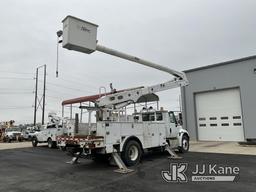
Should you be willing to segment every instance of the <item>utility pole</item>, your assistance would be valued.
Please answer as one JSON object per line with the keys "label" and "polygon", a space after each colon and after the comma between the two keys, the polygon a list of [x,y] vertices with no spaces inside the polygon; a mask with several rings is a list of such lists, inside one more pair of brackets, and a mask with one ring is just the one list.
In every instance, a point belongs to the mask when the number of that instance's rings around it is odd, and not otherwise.
{"label": "utility pole", "polygon": [[34,111],[34,127],[36,124],[36,119],[37,105],[37,96],[38,82],[38,67],[36,70],[36,81],[35,92],[35,96]]}
{"label": "utility pole", "polygon": [[[38,108],[40,107],[42,111],[42,126],[44,123],[45,107],[45,101],[46,85],[46,65],[42,65],[36,68],[36,78],[35,95],[34,112],[34,126],[36,125],[37,113]],[[38,95],[38,73],[40,68],[41,68],[44,67],[44,79],[43,83],[44,81],[43,88],[43,94],[41,98],[39,100]]]}
{"label": "utility pole", "polygon": [[44,80],[43,95],[43,102],[42,117],[42,126],[44,124],[44,120],[45,108],[45,98],[46,84],[46,65],[44,65]]}

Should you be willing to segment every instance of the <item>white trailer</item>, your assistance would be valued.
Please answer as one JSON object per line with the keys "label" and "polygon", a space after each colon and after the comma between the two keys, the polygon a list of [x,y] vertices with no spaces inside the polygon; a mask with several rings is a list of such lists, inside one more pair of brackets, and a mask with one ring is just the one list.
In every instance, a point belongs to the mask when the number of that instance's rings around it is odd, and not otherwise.
{"label": "white trailer", "polygon": [[[96,35],[98,26],[96,25],[68,15],[63,21],[63,38],[62,42],[63,47],[72,50],[79,51],[85,53],[91,53],[97,50],[102,52],[128,60],[159,70],[166,72],[175,77],[172,80],[151,86],[134,88],[118,91],[114,90],[111,85],[111,92],[85,97],[83,102],[91,102],[95,104],[80,107],[88,110],[88,122],[84,128],[86,134],[79,134],[79,127],[78,118],[76,118],[76,126],[74,134],[59,136],[57,139],[58,145],[62,147],[71,147],[76,157],[73,162],[76,162],[78,157],[96,156],[99,154],[111,154],[121,169],[126,165],[129,166],[136,165],[140,160],[144,150],[149,150],[155,148],[162,148],[167,150],[174,156],[172,149],[178,149],[183,152],[189,151],[189,133],[177,124],[174,114],[162,109],[150,107],[146,105],[138,111],[135,106],[139,103],[158,102],[159,98],[155,93],[177,87],[184,86],[188,84],[185,74],[151,62],[108,48],[97,44]],[[96,113],[96,123],[92,123],[91,115],[94,110]],[[127,109],[130,104],[134,107],[133,113],[128,114]],[[64,104],[73,103],[70,101],[65,101]],[[58,35],[62,34],[60,31]],[[121,159],[119,156],[121,153]]]}

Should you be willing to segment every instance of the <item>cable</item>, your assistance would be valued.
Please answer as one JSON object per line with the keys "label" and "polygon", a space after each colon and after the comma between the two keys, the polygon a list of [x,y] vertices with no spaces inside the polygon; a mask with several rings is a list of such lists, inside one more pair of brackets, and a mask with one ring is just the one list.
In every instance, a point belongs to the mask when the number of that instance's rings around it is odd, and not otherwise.
{"label": "cable", "polygon": [[[84,86],[88,86],[94,89],[95,89],[95,86],[90,85],[86,83],[81,83],[81,81],[77,82],[79,81],[70,80],[62,79],[59,78],[60,81],[64,81],[69,83],[73,85],[75,84],[75,85],[79,84],[83,86],[84,88]],[[56,77],[51,76],[48,77],[56,79],[54,78]],[[90,92],[95,92],[91,90],[90,90]]]}
{"label": "cable", "polygon": [[0,77],[0,79],[13,79],[26,80],[34,80],[34,78],[26,78],[12,77]]}
{"label": "cable", "polygon": [[24,75],[25,74],[34,75],[34,73],[20,72],[6,71],[0,71],[0,73],[5,73],[16,74],[20,74]]}
{"label": "cable", "polygon": [[86,92],[85,90],[73,88],[69,87],[54,83],[47,82],[47,84],[58,87],[61,87],[67,89],[74,90],[72,91]]}
{"label": "cable", "polygon": [[75,94],[70,94],[70,92],[65,92],[57,90],[59,91],[56,90],[48,89],[47,90],[48,92],[52,92],[57,93],[62,95],[66,95],[64,94],[69,95],[73,97],[74,95]]}
{"label": "cable", "polygon": [[0,110],[5,110],[18,109],[31,109],[34,107],[30,106],[31,107],[24,106],[16,107],[18,106],[15,106],[11,107],[0,107]]}
{"label": "cable", "polygon": [[[24,90],[24,91],[27,90],[27,91],[32,91],[32,89],[31,88],[0,88],[0,91],[2,91],[2,90],[14,90],[15,89],[15,90]],[[34,91],[34,90],[33,90]]]}
{"label": "cable", "polygon": [[0,94],[33,94],[33,92],[1,92],[0,90]]}

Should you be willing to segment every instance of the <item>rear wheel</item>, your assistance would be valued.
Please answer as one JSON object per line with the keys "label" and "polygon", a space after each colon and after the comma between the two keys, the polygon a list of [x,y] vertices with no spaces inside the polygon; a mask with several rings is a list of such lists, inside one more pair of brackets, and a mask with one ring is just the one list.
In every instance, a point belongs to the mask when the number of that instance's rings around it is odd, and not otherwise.
{"label": "rear wheel", "polygon": [[47,144],[48,142],[48,148],[55,148],[56,144],[54,141],[53,142],[51,138],[49,138]]}
{"label": "rear wheel", "polygon": [[182,145],[179,149],[179,150],[181,153],[185,153],[189,151],[189,139],[187,135],[183,135],[182,140]]}
{"label": "rear wheel", "polygon": [[130,140],[125,146],[123,151],[121,155],[122,157],[122,159],[127,166],[133,166],[139,163],[141,159],[142,154],[142,150],[140,145],[137,141],[133,140]]}
{"label": "rear wheel", "polygon": [[32,140],[32,145],[33,147],[37,147],[38,141],[36,137],[33,137]]}

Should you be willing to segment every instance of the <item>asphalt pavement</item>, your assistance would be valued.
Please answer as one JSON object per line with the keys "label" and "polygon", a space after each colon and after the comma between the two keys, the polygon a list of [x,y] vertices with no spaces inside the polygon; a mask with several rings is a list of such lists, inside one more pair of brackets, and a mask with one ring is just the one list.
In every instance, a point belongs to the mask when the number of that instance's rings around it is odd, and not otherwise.
{"label": "asphalt pavement", "polygon": [[[80,164],[75,165],[65,164],[71,159],[65,153],[57,149],[49,149],[46,147],[39,147],[35,148],[27,148],[0,150],[0,191],[7,192],[69,192],[102,191],[106,192],[137,191],[145,192],[158,191],[180,191],[185,192],[212,191],[216,192],[225,191],[233,191],[244,192],[256,190],[256,156],[206,153],[191,152],[181,155],[184,159],[176,160],[169,160],[167,153],[150,153],[145,155],[140,165],[133,167],[134,172],[127,174],[120,174],[113,171],[118,168],[102,162],[95,162],[91,160],[81,160]],[[239,174],[235,175],[235,182],[220,181],[216,182],[210,181],[199,181],[195,182],[191,181],[192,171],[195,171],[196,165],[216,165],[218,166],[239,167]],[[178,182],[167,182],[162,177],[162,171],[170,171],[170,163],[179,165],[179,163],[187,164],[188,166],[186,171],[187,181],[182,183]]]}

